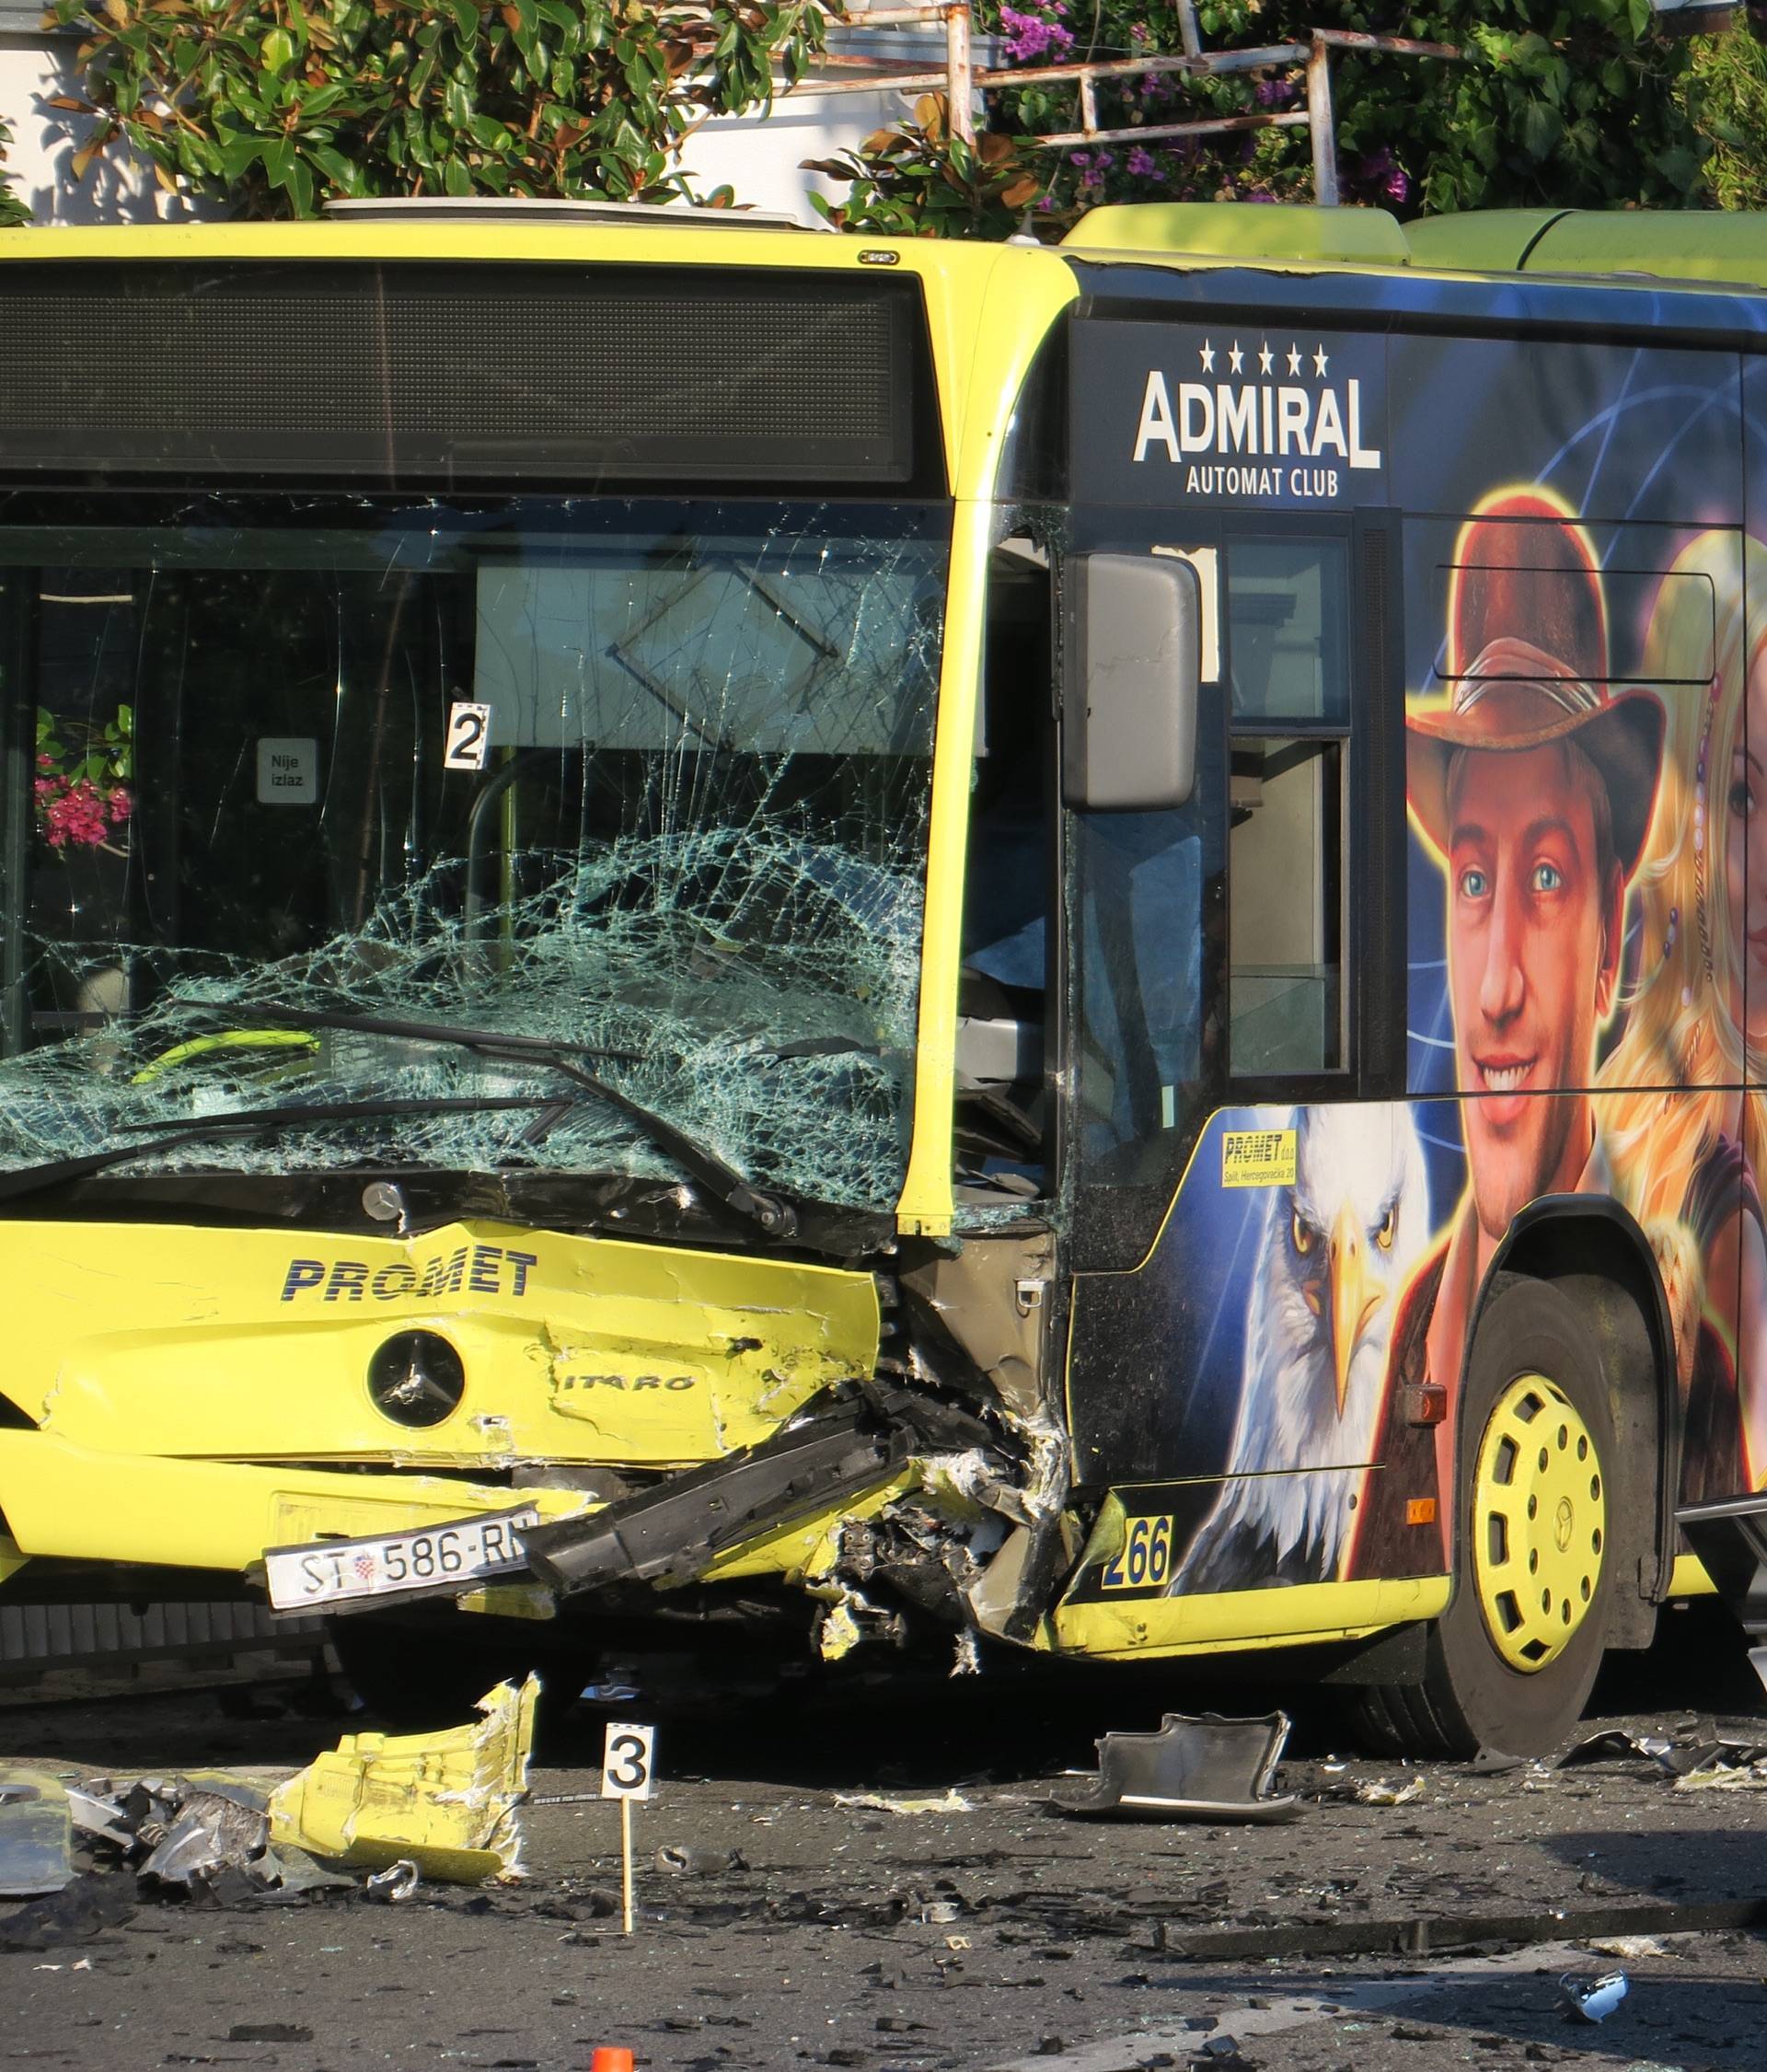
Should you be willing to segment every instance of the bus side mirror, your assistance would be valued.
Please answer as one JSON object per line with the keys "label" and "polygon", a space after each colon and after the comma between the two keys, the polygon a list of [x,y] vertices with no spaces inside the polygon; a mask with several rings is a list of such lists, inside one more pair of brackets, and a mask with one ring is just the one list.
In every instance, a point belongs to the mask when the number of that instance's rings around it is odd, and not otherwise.
{"label": "bus side mirror", "polygon": [[1144,555],[1096,554],[1068,562],[1068,689],[1064,703],[1064,799],[1068,805],[1100,810],[1156,810],[1180,806],[1189,800],[1195,781],[1203,604],[1197,570],[1186,561]]}

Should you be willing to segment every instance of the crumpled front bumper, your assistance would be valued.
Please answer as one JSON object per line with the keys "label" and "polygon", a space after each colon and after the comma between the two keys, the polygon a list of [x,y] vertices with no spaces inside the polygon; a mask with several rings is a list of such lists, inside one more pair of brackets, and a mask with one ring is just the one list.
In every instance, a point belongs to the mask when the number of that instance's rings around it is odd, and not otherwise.
{"label": "crumpled front bumper", "polygon": [[[45,1431],[0,1431],[0,1488],[12,1537],[26,1556],[225,1571],[260,1578],[264,1550],[327,1538],[376,1536],[531,1504],[542,1522],[523,1534],[532,1576],[500,1579],[496,1592],[438,1577],[433,1585],[400,1591],[400,1603],[426,1595],[484,1610],[512,1584],[543,1589],[549,1601],[618,1586],[658,1589],[775,1576],[824,1603],[818,1641],[825,1655],[842,1653],[869,1629],[887,1629],[894,1616],[866,1597],[862,1585],[900,1561],[903,1532],[914,1564],[941,1564],[952,1587],[949,1617],[1022,1639],[1031,1600],[1022,1549],[1006,1565],[1016,1583],[996,1603],[986,1584],[1002,1539],[1049,1530],[1042,1518],[1026,1519],[997,1434],[981,1417],[910,1387],[879,1380],[826,1393],[763,1441],[607,1503],[572,1489],[495,1485],[401,1472],[352,1473],[98,1452]],[[964,1551],[969,1536],[992,1515],[996,1522],[980,1557]],[[331,1605],[340,1615],[376,1606],[373,1597]]]}

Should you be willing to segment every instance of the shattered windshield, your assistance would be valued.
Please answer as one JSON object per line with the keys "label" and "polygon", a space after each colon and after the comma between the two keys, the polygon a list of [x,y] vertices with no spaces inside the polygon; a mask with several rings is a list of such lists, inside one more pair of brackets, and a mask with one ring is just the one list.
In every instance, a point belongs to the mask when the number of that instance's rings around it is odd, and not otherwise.
{"label": "shattered windshield", "polygon": [[[893,1206],[906,1153],[947,518],[933,506],[537,499],[496,503],[232,497],[0,504],[5,656],[12,726],[30,751],[8,763],[0,1170],[143,1144],[117,1171],[308,1172],[340,1168],[547,1169],[684,1178],[647,1113],[753,1182],[855,1208]],[[514,1048],[437,1041],[362,1022],[435,1024],[566,1047],[577,1081]],[[284,1117],[272,1131],[231,1128],[224,1118],[262,1109]]]}

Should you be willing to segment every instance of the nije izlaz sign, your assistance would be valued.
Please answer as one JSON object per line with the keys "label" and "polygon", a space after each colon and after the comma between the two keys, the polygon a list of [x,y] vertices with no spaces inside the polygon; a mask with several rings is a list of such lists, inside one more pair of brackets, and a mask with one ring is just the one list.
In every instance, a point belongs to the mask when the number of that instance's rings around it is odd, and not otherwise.
{"label": "nije izlaz sign", "polygon": [[1230,324],[1201,327],[1100,321],[1079,324],[1072,368],[1077,493],[1084,500],[1171,505],[1223,503],[1289,509],[1344,507],[1382,501],[1385,461],[1384,341],[1359,335]]}

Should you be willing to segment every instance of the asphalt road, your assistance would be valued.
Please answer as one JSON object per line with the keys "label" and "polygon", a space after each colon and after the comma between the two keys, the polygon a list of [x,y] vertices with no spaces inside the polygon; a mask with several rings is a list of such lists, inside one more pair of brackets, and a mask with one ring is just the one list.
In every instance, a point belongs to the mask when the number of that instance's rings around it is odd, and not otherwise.
{"label": "asphalt road", "polygon": [[[1767,1935],[1727,1925],[1767,1898],[1767,1789],[1683,1789],[1648,1759],[1484,1772],[1334,1758],[1330,1723],[1306,1728],[1285,1778],[1304,1795],[1297,1821],[1269,1829],[1086,1823],[1050,1810],[1051,1777],[1089,1761],[1094,1733],[1156,1724],[1161,1692],[1147,1682],[1051,1689],[994,1673],[895,1691],[884,1682],[764,1706],[714,1703],[661,1719],[658,1799],[638,1812],[640,1925],[629,1940],[607,1913],[618,1883],[617,1813],[600,1802],[531,1807],[525,1884],[477,1893],[430,1885],[398,1909],[344,1897],[210,1911],[157,1900],[89,1942],[0,1955],[0,2060],[82,2067],[231,2065],[346,2072],[372,2065],[579,2068],[597,2043],[627,2043],[641,2066],[687,2072],[823,2065],[1100,2072],[1163,2066],[1236,2072],[1436,2072],[1444,2062],[1491,2069],[1558,2063],[1634,2071],[1767,2068]],[[0,1710],[0,1749],[83,1773],[300,1764],[363,1719],[313,1717],[308,1698],[260,1697],[261,1717],[228,1717],[212,1694]],[[1703,1625],[1686,1644],[1610,1683],[1590,1730],[1618,1725],[1693,1740],[1747,1710],[1765,1742],[1767,1720],[1730,1635]],[[595,1788],[601,1724],[588,1716],[544,1749],[532,1781],[542,1799]],[[1593,1977],[1621,1965],[1631,1992],[1600,2027],[1560,2008],[1559,1974]],[[954,1788],[964,1807],[907,1812],[840,1803],[854,1792],[938,1799]],[[1592,1945],[1643,1929],[1655,1943],[1619,1959]],[[662,1846],[693,1853],[698,1875],[656,1869]]]}

